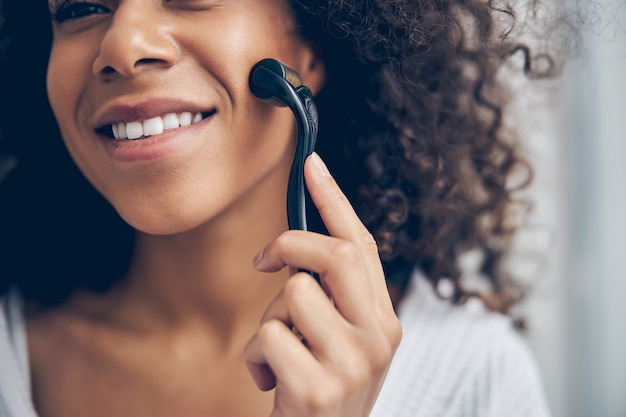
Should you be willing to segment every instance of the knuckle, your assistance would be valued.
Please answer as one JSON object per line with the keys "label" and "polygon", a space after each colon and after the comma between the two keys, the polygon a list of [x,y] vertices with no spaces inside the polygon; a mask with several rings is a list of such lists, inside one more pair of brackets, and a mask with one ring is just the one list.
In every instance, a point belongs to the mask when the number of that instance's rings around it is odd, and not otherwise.
{"label": "knuckle", "polygon": [[336,240],[332,246],[331,250],[334,254],[344,262],[351,264],[355,264],[361,261],[361,255],[356,245],[349,241],[343,240]]}
{"label": "knuckle", "polygon": [[277,319],[270,319],[262,324],[259,329],[257,333],[258,340],[260,344],[266,346],[274,341],[278,340],[279,335],[284,332],[285,324]]}
{"label": "knuckle", "polygon": [[376,253],[378,252],[378,246],[374,236],[370,233],[368,229],[364,228],[360,231],[358,239],[361,245],[365,248]]}
{"label": "knuckle", "polygon": [[294,233],[288,231],[283,233],[276,238],[274,242],[274,246],[279,250],[282,250],[289,247],[293,246],[295,237]]}
{"label": "knuckle", "polygon": [[304,297],[307,297],[310,293],[315,288],[312,284],[318,285],[307,275],[303,274],[295,274],[289,279],[287,281],[284,286],[283,291],[284,296],[287,303],[288,304],[296,303]]}

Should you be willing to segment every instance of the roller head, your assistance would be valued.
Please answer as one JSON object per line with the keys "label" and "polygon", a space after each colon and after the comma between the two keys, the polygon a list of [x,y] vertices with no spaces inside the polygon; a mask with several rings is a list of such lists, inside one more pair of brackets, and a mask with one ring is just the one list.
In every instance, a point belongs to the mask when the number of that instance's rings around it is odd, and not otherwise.
{"label": "roller head", "polygon": [[267,59],[260,60],[251,70],[249,80],[249,85],[250,89],[255,96],[262,100],[268,101],[276,105],[284,106],[283,101],[278,99],[274,91],[276,91],[276,78],[270,75],[274,74],[286,81],[294,88],[302,86],[302,80],[299,74],[292,68],[274,59]]}

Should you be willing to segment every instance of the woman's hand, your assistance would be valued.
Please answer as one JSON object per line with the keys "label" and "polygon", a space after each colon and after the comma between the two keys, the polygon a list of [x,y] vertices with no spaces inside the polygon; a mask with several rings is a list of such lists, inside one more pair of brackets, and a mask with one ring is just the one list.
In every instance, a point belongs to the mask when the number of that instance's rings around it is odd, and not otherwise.
{"label": "woman's hand", "polygon": [[287,281],[281,292],[267,309],[258,331],[247,345],[245,355],[248,367],[258,387],[263,390],[276,388],[274,409],[270,417],[295,417],[316,416],[365,417],[369,415],[401,337],[401,326],[394,312],[387,289],[375,241],[360,221],[320,158],[315,153],[305,162],[305,176],[309,192],[331,236],[301,231],[288,231],[269,244],[254,260],[255,266],[260,271],[273,272],[288,266],[295,272],[298,268],[319,272],[323,288],[307,273],[296,273]]}

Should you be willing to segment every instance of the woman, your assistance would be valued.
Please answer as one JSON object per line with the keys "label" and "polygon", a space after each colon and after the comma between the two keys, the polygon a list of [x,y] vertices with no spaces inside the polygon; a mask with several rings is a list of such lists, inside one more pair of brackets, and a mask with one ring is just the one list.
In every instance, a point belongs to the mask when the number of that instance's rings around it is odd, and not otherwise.
{"label": "woman", "polygon": [[[482,297],[488,307],[504,312],[518,295],[500,266],[511,232],[505,214],[513,193],[504,182],[520,161],[515,147],[500,135],[500,106],[482,94],[494,79],[506,42],[493,45],[493,8],[482,3],[422,2],[312,2],[272,0],[146,2],[141,0],[96,1],[51,0],[52,38],[46,81],[49,103],[63,140],[55,140],[45,102],[39,100],[44,41],[20,35],[19,18],[37,25],[35,12],[20,4],[6,6],[14,50],[2,79],[28,82],[7,84],[4,104],[7,150],[16,154],[20,164],[3,185],[2,208],[3,263],[7,265],[1,360],[7,376],[0,386],[0,412],[10,416],[187,415],[358,416],[377,415],[546,415],[535,365],[504,316],[485,310],[476,312],[436,298],[427,281],[441,292],[448,282],[451,303],[464,302],[472,293],[462,285],[458,256],[472,249],[483,253],[481,269],[493,285]],[[307,158],[304,174],[318,220],[310,219],[318,233],[287,231],[285,196],[294,147],[294,120],[289,110],[260,101],[250,93],[247,80],[252,65],[270,56],[296,69],[316,97],[320,115],[319,153],[331,164],[330,172],[316,153]],[[385,381],[401,332],[396,310],[404,323],[404,342]],[[309,274],[296,272],[299,268],[320,272],[322,287]],[[471,22],[478,24],[472,33],[461,28]],[[336,173],[347,200],[329,172]]]}

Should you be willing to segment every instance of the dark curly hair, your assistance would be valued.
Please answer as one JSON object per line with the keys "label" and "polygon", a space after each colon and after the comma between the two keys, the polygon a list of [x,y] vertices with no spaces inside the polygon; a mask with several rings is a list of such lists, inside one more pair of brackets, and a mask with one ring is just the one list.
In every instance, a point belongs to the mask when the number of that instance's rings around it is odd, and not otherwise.
{"label": "dark curly hair", "polygon": [[[524,61],[522,70],[530,77],[546,77],[558,72],[556,62],[546,53],[531,55],[530,48],[513,37],[516,16],[513,8],[498,6],[493,1],[457,0],[420,1],[397,0],[329,1],[325,2],[293,0],[303,35],[319,45],[330,75],[328,84],[318,97],[321,124],[318,150],[327,160],[364,222],[375,236],[391,284],[403,287],[413,266],[417,265],[434,285],[444,278],[454,283],[453,301],[460,301],[472,293],[463,284],[459,257],[470,251],[481,253],[480,274],[486,278],[491,287],[480,295],[490,308],[504,312],[524,295],[524,288],[512,278],[505,262],[512,236],[519,224],[513,221],[514,212],[528,209],[528,203],[515,198],[516,192],[530,182],[533,172],[522,156],[515,136],[503,128],[503,112],[510,96],[506,84],[498,78],[508,58],[519,53]],[[524,6],[537,17],[538,7],[534,1]],[[512,175],[518,175],[515,187],[509,181]],[[532,62],[542,62],[541,68],[533,68]],[[337,152],[338,145],[344,149],[343,155]]]}
{"label": "dark curly hair", "polygon": [[[524,56],[524,72],[533,75],[529,48],[515,42],[511,36],[516,14],[510,8],[497,7],[493,1],[457,0],[388,0],[320,1],[290,0],[302,36],[311,41],[323,56],[328,75],[327,83],[316,99],[320,114],[318,149],[378,243],[389,283],[403,289],[413,268],[417,265],[435,286],[444,277],[454,284],[453,300],[459,302],[471,293],[463,286],[459,257],[470,249],[482,252],[481,272],[491,284],[489,291],[481,295],[493,310],[505,311],[524,294],[503,265],[516,225],[508,220],[516,189],[530,181],[531,171],[519,152],[515,137],[503,131],[503,111],[508,99],[507,87],[497,77],[507,58],[519,52]],[[0,151],[17,155],[19,164],[3,185],[0,203],[0,227],[3,275],[17,281],[26,296],[48,303],[64,299],[77,284],[96,289],[106,288],[126,269],[132,245],[132,231],[80,175],[62,145],[44,94],[45,50],[50,45],[49,31],[33,40],[27,29],[10,24],[22,1],[7,7],[7,25],[13,44],[1,80],[20,80],[21,85],[5,81],[0,112],[7,136],[15,142],[2,141]],[[509,177],[519,170],[525,177],[515,188],[509,186]],[[320,220],[312,217],[312,229],[324,230]],[[36,18],[30,5],[29,19],[47,19],[42,11]],[[510,18],[503,30],[499,17]],[[5,288],[11,280],[2,278]],[[36,113],[37,123],[30,121]]]}

